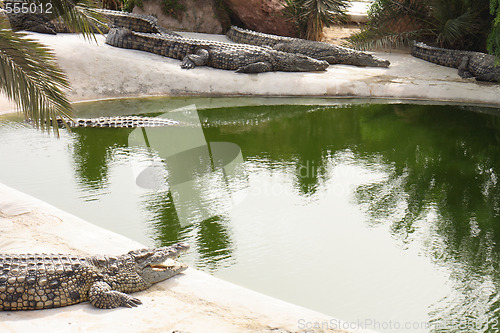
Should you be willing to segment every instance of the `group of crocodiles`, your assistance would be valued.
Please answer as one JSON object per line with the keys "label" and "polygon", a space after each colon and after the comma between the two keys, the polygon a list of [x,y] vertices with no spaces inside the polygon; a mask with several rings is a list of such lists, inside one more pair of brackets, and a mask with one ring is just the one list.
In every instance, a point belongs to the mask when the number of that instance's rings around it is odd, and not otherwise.
{"label": "group of crocodiles", "polygon": [[156,33],[152,33],[129,28],[114,20],[105,40],[107,44],[118,47],[145,51],[176,59],[182,60],[182,68],[189,69],[198,66],[207,66],[220,69],[233,70],[239,73],[258,73],[274,71],[296,72],[325,70],[331,64],[345,64],[363,66],[389,67],[390,62],[380,59],[368,53],[320,42],[309,41],[301,39],[264,34],[239,28],[233,26],[227,33],[227,37],[235,43],[223,42],[201,39],[184,38],[171,32],[160,31]]}
{"label": "group of crocodiles", "polygon": [[[342,64],[362,66],[389,67],[389,61],[378,58],[369,53],[359,51],[326,43],[266,34],[232,26],[225,36],[234,43],[197,39],[185,38],[160,26],[154,16],[99,9],[95,9],[107,20],[108,27],[102,27],[107,33],[106,43],[113,46],[146,51],[177,59],[182,61],[182,68],[189,69],[198,66],[207,66],[220,69],[231,70],[242,73],[257,73],[273,71],[323,71],[331,64]],[[484,81],[500,81],[500,67],[494,56],[478,52],[462,51],[432,47],[421,43],[414,43],[411,54],[417,57],[440,65],[458,68],[460,76],[464,78],[472,77]],[[50,22],[42,22],[48,20],[41,14],[29,15],[9,13],[9,19],[13,27],[30,29],[36,31],[50,31],[57,32],[57,27]],[[22,2],[26,0],[7,0],[3,2]]]}
{"label": "group of crocodiles", "polygon": [[[106,43],[113,46],[146,51],[177,59],[182,60],[182,68],[190,69],[196,66],[207,66],[244,73],[257,73],[273,71],[323,71],[331,64],[342,64],[360,66],[389,67],[390,62],[379,58],[368,53],[327,43],[261,33],[233,26],[226,34],[227,38],[237,44],[198,39],[185,38],[159,27],[154,18],[143,15],[133,18],[137,20],[143,19],[156,29],[136,28],[141,25],[138,21],[134,26],[127,23],[127,14],[121,14],[120,19],[113,18],[118,16],[106,10],[111,28],[107,36]],[[496,82],[500,82],[500,67],[494,56],[478,52],[463,51],[432,47],[421,43],[414,43],[411,55],[440,65],[457,68],[460,76],[464,78],[476,77],[476,80]]]}
{"label": "group of crocodiles", "polygon": [[127,294],[147,289],[154,284],[170,278],[182,272],[187,269],[187,265],[173,260],[190,248],[187,243],[178,243],[171,246],[152,249],[148,248],[131,251],[125,254],[117,256],[80,256],[60,254],[0,254],[0,310],[32,310],[54,308],[65,306],[87,301],[97,308],[107,309],[121,307],[135,307],[143,303],[140,300]]}

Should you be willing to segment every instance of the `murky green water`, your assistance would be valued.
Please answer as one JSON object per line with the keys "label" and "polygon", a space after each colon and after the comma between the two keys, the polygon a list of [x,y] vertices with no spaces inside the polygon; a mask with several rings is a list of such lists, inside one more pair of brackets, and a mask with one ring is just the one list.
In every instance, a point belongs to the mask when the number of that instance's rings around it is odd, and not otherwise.
{"label": "murky green water", "polygon": [[[235,106],[243,100],[207,100],[156,99],[144,101],[103,102],[78,106],[79,115],[112,114],[158,114],[190,104],[196,104],[206,142],[232,142],[241,148],[242,163],[236,176],[217,174],[212,160],[212,171],[198,175],[197,183],[203,190],[203,202],[213,214],[209,219],[183,221],[177,217],[175,197],[169,189],[151,190],[137,186],[133,166],[155,156],[140,147],[130,147],[128,142],[132,129],[77,129],[70,133],[63,131],[60,140],[40,133],[8,117],[0,125],[0,181],[42,199],[92,222],[149,245],[169,244],[181,240],[191,243],[194,248],[184,260],[219,277],[270,295],[329,314],[365,328],[388,332],[417,331],[455,332],[498,331],[500,272],[500,190],[497,183],[500,170],[500,117],[491,114],[475,112],[455,106],[403,105],[336,105],[338,101],[302,101],[303,105]],[[284,104],[284,100],[252,101],[256,103]],[[304,329],[308,323],[298,322],[297,329]]]}

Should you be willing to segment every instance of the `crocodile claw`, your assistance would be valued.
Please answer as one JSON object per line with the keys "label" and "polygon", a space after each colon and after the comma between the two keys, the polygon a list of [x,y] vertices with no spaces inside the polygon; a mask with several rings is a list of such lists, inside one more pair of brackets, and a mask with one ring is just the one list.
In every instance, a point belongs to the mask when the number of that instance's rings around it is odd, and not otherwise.
{"label": "crocodile claw", "polygon": [[195,64],[194,63],[189,57],[185,57],[181,65],[181,68],[184,69],[191,69],[195,68]]}
{"label": "crocodile claw", "polygon": [[129,307],[129,308],[136,307],[143,304],[141,300],[137,298],[129,296],[128,298],[124,300],[124,306]]}

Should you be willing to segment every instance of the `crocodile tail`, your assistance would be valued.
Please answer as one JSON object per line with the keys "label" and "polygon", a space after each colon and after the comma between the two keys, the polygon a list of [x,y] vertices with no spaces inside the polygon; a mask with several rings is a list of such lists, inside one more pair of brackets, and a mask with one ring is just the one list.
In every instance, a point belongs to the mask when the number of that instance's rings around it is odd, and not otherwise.
{"label": "crocodile tail", "polygon": [[424,43],[414,41],[412,47],[411,51],[411,55],[418,58],[440,65],[454,68],[458,68],[460,64],[463,57],[468,55],[472,52],[455,50],[440,48],[429,46]]}

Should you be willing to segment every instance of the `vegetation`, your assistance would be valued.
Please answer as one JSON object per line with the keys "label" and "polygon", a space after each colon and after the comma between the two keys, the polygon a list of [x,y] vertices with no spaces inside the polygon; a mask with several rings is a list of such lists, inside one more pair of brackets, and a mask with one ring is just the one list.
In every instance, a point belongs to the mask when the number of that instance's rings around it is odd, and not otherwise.
{"label": "vegetation", "polygon": [[[121,10],[128,12],[132,12],[133,8],[136,6],[143,9],[143,0],[102,0],[103,6],[110,9]],[[186,8],[184,4],[182,4],[180,0],[159,0],[164,14],[171,16],[177,19],[179,19],[182,13],[186,11]]]}
{"label": "vegetation", "polygon": [[500,1],[496,0],[490,0],[490,14],[494,16],[493,28],[488,38],[487,43],[488,50],[491,54],[495,54],[497,57],[497,59],[500,59]]}
{"label": "vegetation", "polygon": [[294,22],[297,32],[300,37],[312,40],[321,40],[323,36],[323,29],[334,23],[337,23],[344,18],[348,2],[347,0],[285,0],[284,3],[286,15]]}
{"label": "vegetation", "polygon": [[[389,48],[409,45],[412,40],[424,41],[444,47],[485,51],[487,45],[488,35],[491,31],[490,38],[491,49],[498,48],[500,32],[499,28],[492,30],[493,12],[493,6],[490,11],[490,0],[405,0],[376,0],[369,13],[369,21],[365,29],[351,38],[351,43],[360,48],[371,48],[376,47]],[[492,5],[498,0],[491,0]]]}
{"label": "vegetation", "polygon": [[[57,135],[58,133],[58,126],[52,126],[50,120],[59,117],[70,117],[72,113],[71,105],[63,91],[69,88],[69,83],[65,75],[56,63],[54,56],[47,47],[32,39],[26,38],[26,33],[13,32],[6,16],[1,16],[0,21],[0,90],[22,110],[26,118],[30,118],[36,127],[47,131],[51,126]],[[94,38],[93,29],[100,20],[100,15],[90,9],[95,5],[91,0],[81,0],[76,3],[70,0],[38,0],[43,7],[50,2],[53,9],[54,18],[59,17],[69,27],[75,31],[82,32],[86,39]]]}
{"label": "vegetation", "polygon": [[132,12],[133,8],[136,6],[140,8],[143,8],[143,4],[142,0],[118,0],[119,3],[122,10],[128,12]]}
{"label": "vegetation", "polygon": [[162,8],[163,12],[166,14],[171,16],[175,18],[179,18],[181,14],[182,13],[186,11],[186,7],[182,4],[181,4],[179,0],[161,0]]}

